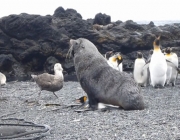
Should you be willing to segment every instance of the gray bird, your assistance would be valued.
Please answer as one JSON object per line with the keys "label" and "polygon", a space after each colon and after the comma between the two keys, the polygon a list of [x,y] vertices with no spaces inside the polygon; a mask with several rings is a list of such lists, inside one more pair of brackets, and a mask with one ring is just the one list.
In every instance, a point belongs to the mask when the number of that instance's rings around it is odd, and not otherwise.
{"label": "gray bird", "polygon": [[45,73],[38,75],[31,75],[31,76],[35,81],[40,88],[39,97],[40,95],[42,90],[50,91],[53,92],[53,93],[58,99],[58,96],[54,93],[59,90],[63,87],[64,78],[63,73],[62,74],[63,69],[60,63],[56,63],[54,66],[54,70],[55,74],[54,75],[46,73]]}

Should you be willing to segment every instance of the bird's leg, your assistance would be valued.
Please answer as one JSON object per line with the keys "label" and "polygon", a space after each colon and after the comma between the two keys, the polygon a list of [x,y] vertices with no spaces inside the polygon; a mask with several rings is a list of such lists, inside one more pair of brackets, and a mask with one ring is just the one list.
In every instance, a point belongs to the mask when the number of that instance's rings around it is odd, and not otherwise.
{"label": "bird's leg", "polygon": [[58,99],[58,97],[55,93],[55,92],[52,93],[55,95]]}

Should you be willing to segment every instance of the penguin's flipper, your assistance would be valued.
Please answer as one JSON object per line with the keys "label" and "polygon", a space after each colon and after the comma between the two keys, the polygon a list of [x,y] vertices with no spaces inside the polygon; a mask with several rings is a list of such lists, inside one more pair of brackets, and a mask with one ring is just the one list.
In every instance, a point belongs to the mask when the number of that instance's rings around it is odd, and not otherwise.
{"label": "penguin's flipper", "polygon": [[172,67],[173,69],[177,70],[178,74],[180,71],[180,69],[175,65],[173,64],[175,63],[170,62],[172,61],[166,60],[168,66]]}
{"label": "penguin's flipper", "polygon": [[145,70],[149,68],[150,61],[148,61],[143,67],[141,71],[141,76],[143,76],[144,69]]}

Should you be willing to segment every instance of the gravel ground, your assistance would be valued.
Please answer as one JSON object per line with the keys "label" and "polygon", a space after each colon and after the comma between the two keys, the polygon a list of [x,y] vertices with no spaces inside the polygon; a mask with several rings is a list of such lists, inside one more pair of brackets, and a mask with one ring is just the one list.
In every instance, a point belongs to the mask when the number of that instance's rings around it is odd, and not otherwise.
{"label": "gravel ground", "polygon": [[[60,139],[71,140],[75,139],[82,140],[97,140],[101,139],[106,140],[114,139],[125,140],[129,139],[132,140],[142,140],[146,139],[157,140],[167,140],[180,139],[180,92],[179,90],[180,86],[180,79],[178,79],[176,87],[169,86],[162,89],[155,89],[150,86],[142,89],[146,105],[146,109],[139,111],[135,111],[113,110],[104,112],[98,111],[91,111],[80,113],[74,112],[78,107],[68,108],[65,106],[73,102],[73,100],[85,95],[78,82],[65,82],[63,89],[55,93],[60,97],[56,98],[51,92],[43,91],[39,99],[39,105],[31,103],[31,101],[37,100],[38,94],[39,89],[35,83],[30,81],[20,82],[10,82],[2,88],[2,94],[0,98],[6,98],[6,101],[0,101],[0,123],[5,121],[1,119],[11,118],[15,118],[22,119],[36,123],[41,124],[45,124],[49,125],[52,129],[51,134],[41,139],[48,140],[62,140]],[[61,104],[61,106],[46,106],[46,104],[50,104],[52,103],[57,104]]]}

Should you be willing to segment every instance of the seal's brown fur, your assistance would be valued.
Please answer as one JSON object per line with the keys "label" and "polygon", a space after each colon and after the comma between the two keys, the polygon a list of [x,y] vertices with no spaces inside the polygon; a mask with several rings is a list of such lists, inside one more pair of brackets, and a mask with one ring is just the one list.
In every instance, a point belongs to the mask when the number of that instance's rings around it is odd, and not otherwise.
{"label": "seal's brown fur", "polygon": [[97,109],[97,106],[99,102],[103,103],[108,104],[119,106],[125,109],[126,110],[139,110],[144,109],[144,103],[142,95],[140,93],[140,89],[135,81],[126,73],[125,72],[119,73],[119,71],[115,70],[109,66],[106,60],[99,52],[94,44],[88,40],[86,39],[80,38],[76,40],[70,40],[71,48],[69,53],[73,52],[74,56],[74,61],[75,69],[77,76],[78,79],[84,91],[88,94],[89,104],[92,109]]}

